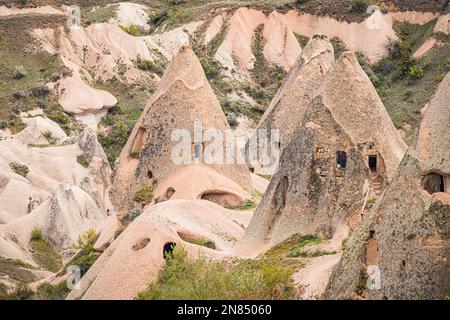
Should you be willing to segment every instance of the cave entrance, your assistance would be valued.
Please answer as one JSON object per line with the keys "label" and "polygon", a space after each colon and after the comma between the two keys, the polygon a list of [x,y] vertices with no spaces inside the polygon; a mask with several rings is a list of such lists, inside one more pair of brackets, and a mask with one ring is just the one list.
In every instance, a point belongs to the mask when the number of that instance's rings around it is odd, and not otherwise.
{"label": "cave entrance", "polygon": [[175,189],[173,187],[169,187],[166,191],[165,197],[168,201],[175,193]]}
{"label": "cave entrance", "polygon": [[369,233],[369,236],[366,245],[365,249],[366,249],[365,261],[365,265],[368,266],[374,266],[378,265],[379,261],[378,252],[378,247],[377,242],[375,236],[375,231],[371,230]]}
{"label": "cave entrance", "polygon": [[131,147],[130,154],[135,154],[140,153],[145,143],[147,142],[148,138],[148,133],[146,129],[142,127],[140,127],[134,139]]}
{"label": "cave entrance", "polygon": [[369,168],[372,173],[376,173],[377,171],[377,165],[378,159],[377,155],[369,155],[368,158],[368,162]]}
{"label": "cave entrance", "polygon": [[445,192],[446,188],[445,187],[445,183],[444,176],[441,175],[437,173],[428,173],[423,177],[422,182],[422,186],[428,193],[433,194],[439,192]]}
{"label": "cave entrance", "polygon": [[165,260],[167,257],[167,255],[172,254],[175,247],[176,247],[176,243],[172,242],[168,242],[170,243],[166,243],[163,248],[163,256]]}
{"label": "cave entrance", "polygon": [[336,156],[336,164],[337,168],[340,168],[345,169],[347,164],[347,155],[345,151],[337,151]]}
{"label": "cave entrance", "polygon": [[242,201],[242,199],[236,195],[233,194],[225,191],[207,191],[202,194],[200,198],[204,200],[207,200],[215,203],[223,207],[231,207],[238,206]]}

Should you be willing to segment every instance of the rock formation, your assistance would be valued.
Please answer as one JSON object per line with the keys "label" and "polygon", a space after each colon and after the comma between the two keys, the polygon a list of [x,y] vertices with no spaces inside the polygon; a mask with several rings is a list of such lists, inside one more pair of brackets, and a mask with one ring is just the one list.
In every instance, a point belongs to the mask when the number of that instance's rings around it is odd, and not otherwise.
{"label": "rock formation", "polygon": [[365,190],[369,177],[369,173],[363,157],[347,132],[334,120],[330,111],[318,95],[307,109],[301,124],[282,154],[278,171],[272,179],[262,201],[259,205],[244,238],[243,243],[262,242],[268,241],[274,244],[296,233],[309,234],[318,234],[327,238],[332,238],[337,229],[346,225],[347,221],[351,216],[359,215],[364,201]]}
{"label": "rock formation", "polygon": [[244,242],[261,241],[278,242],[285,239],[294,233],[317,234],[331,239],[338,228],[358,224],[364,209],[364,201],[369,192],[369,181],[372,189],[380,187],[375,179],[384,179],[385,183],[392,177],[403,155],[406,146],[395,129],[382,103],[369,79],[357,62],[355,55],[349,51],[342,54],[325,77],[316,92],[316,96],[281,157],[279,168],[258,208],[246,234]]}
{"label": "rock formation", "polygon": [[382,179],[384,185],[393,177],[402,158],[407,148],[400,135],[394,126],[382,102],[370,80],[359,64],[354,53],[350,52],[344,52],[324,79],[318,92],[324,99],[324,104],[329,108],[337,122],[345,129],[358,146],[365,157],[366,161],[375,177]]}
{"label": "rock formation", "polygon": [[[266,129],[269,136],[271,128],[280,130],[280,144],[281,150],[289,143],[293,134],[300,123],[306,109],[314,96],[320,81],[332,66],[334,62],[334,53],[332,45],[326,36],[316,35],[308,42],[294,67],[290,72],[285,82],[279,90],[261,119],[256,129],[257,136],[260,129]],[[250,159],[252,165],[258,171],[264,171],[272,169],[267,166],[260,168],[261,164]],[[246,147],[246,153],[249,149],[249,143]]]}
{"label": "rock formation", "polygon": [[[145,290],[149,283],[157,279],[158,271],[164,264],[164,254],[172,245],[183,246],[193,258],[203,255],[214,259],[226,257],[231,255],[231,248],[236,240],[241,237],[244,231],[243,226],[247,225],[251,215],[250,213],[231,211],[205,200],[171,200],[147,208],[111,245],[102,255],[81,280],[82,288],[71,292],[68,299],[134,299],[139,291]],[[215,243],[216,250],[193,244],[194,239],[207,239]]]}
{"label": "rock formation", "polygon": [[[450,74],[447,74],[430,103],[423,120],[415,143],[410,147],[388,189],[358,230],[347,242],[347,248],[340,262],[335,269],[324,296],[329,299],[346,299],[360,296],[372,299],[442,299],[450,292],[450,161],[448,156],[450,148],[449,128],[450,122],[450,110],[448,106],[450,99]],[[369,291],[365,284],[369,273],[373,286]]]}
{"label": "rock formation", "polygon": [[[163,194],[155,194],[156,197],[163,196],[170,189],[170,196],[176,195],[177,191],[187,187],[186,182],[195,178],[195,188],[189,190],[196,198],[206,197],[228,199],[231,204],[245,200],[246,193],[241,187],[251,191],[253,187],[248,169],[245,165],[231,164],[225,164],[225,157],[218,161],[224,164],[213,163],[209,166],[203,157],[214,140],[207,140],[206,134],[209,129],[217,130],[224,140],[227,136],[226,132],[229,127],[222,110],[205,76],[201,65],[190,47],[185,45],[179,52],[168,67],[157,90],[153,95],[131,134],[129,139],[121,154],[116,168],[114,184],[114,199],[119,211],[130,209],[134,206],[133,201],[133,196],[138,189],[146,186],[150,188],[156,185],[164,184],[167,180],[169,175],[179,176],[184,170],[188,170],[194,165],[201,168],[193,175],[184,176],[179,185],[169,185]],[[175,147],[181,142],[173,139],[174,130],[185,130],[190,141],[186,141],[189,150],[183,150],[182,157],[187,157],[186,163],[176,164],[173,158]],[[234,181],[234,190],[240,190],[239,194],[229,192],[213,182],[218,179],[211,176],[212,174],[221,175],[226,179]],[[194,132],[196,124],[200,124],[199,132],[202,137],[198,137]],[[218,142],[225,149],[225,141]],[[221,151],[217,150],[217,156],[222,157]]]}

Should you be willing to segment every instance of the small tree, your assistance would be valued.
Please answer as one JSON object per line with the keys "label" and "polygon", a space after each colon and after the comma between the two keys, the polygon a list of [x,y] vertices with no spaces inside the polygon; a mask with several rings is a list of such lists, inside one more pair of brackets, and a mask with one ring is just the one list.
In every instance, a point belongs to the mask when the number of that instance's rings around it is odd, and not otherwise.
{"label": "small tree", "polygon": [[86,231],[81,235],[78,238],[76,246],[77,248],[85,251],[86,252],[93,252],[94,250],[94,245],[97,238],[97,235],[95,231],[96,230],[90,229]]}
{"label": "small tree", "polygon": [[362,13],[366,11],[368,6],[366,0],[353,0],[351,6],[351,11],[358,13]]}
{"label": "small tree", "polygon": [[43,235],[41,230],[37,228],[33,228],[32,232],[31,233],[31,240],[34,241],[39,241],[43,240]]}
{"label": "small tree", "polygon": [[27,74],[27,73],[24,67],[22,66],[15,66],[12,76],[14,77],[12,78],[18,80],[24,78]]}

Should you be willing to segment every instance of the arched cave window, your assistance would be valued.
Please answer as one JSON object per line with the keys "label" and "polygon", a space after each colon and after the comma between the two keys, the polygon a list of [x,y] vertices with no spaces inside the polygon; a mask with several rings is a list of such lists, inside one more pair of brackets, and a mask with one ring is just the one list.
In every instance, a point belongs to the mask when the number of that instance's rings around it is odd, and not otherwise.
{"label": "arched cave window", "polygon": [[166,192],[165,197],[168,201],[175,193],[175,189],[173,187],[169,187]]}
{"label": "arched cave window", "polygon": [[345,151],[338,151],[336,154],[336,164],[337,168],[346,168],[347,162],[347,155]]}
{"label": "arched cave window", "polygon": [[422,186],[428,193],[433,194],[439,192],[445,192],[445,187],[444,176],[441,175],[437,173],[428,173],[423,177],[422,182]]}
{"label": "arched cave window", "polygon": [[147,175],[149,179],[152,179],[153,178],[153,174],[152,171],[148,170]]}
{"label": "arched cave window", "polygon": [[164,259],[166,259],[168,254],[172,254],[175,247],[176,247],[176,243],[170,242],[168,243],[166,243],[163,248],[163,255]]}
{"label": "arched cave window", "polygon": [[377,172],[377,155],[369,155],[368,158],[368,164],[371,172]]}

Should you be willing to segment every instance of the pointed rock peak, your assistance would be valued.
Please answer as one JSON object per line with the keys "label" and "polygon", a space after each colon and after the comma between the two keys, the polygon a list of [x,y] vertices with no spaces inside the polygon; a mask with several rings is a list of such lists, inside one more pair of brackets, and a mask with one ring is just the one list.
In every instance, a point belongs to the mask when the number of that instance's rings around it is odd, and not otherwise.
{"label": "pointed rock peak", "polygon": [[357,68],[362,70],[360,71],[363,71],[354,52],[350,51],[346,51],[341,54],[341,55],[336,61],[336,67],[349,68]]}
{"label": "pointed rock peak", "polygon": [[335,63],[324,79],[319,90],[319,94],[323,96],[324,102],[331,112],[336,120],[350,135],[355,142],[363,145],[367,145],[367,150],[372,150],[369,152],[378,152],[384,163],[385,170],[383,170],[388,180],[392,178],[407,148],[400,135],[393,124],[375,88],[367,75],[359,64],[354,52],[344,52]]}
{"label": "pointed rock peak", "polygon": [[179,50],[173,57],[162,78],[158,91],[165,90],[174,82],[180,80],[190,89],[195,89],[202,86],[207,80],[202,67],[190,44],[187,44],[179,49]]}
{"label": "pointed rock peak", "polygon": [[417,142],[417,151],[420,160],[426,163],[421,164],[430,169],[440,170],[444,172],[450,171],[450,160],[448,156],[450,149],[450,141],[449,137],[450,127],[450,110],[449,106],[450,100],[450,71],[441,82],[426,111],[423,120],[421,124]]}
{"label": "pointed rock peak", "polygon": [[301,56],[303,64],[306,64],[313,59],[318,56],[325,53],[329,54],[330,56],[334,58],[334,50],[332,45],[329,39],[326,35],[314,35],[308,42],[306,46],[304,47],[302,52],[302,56]]}

